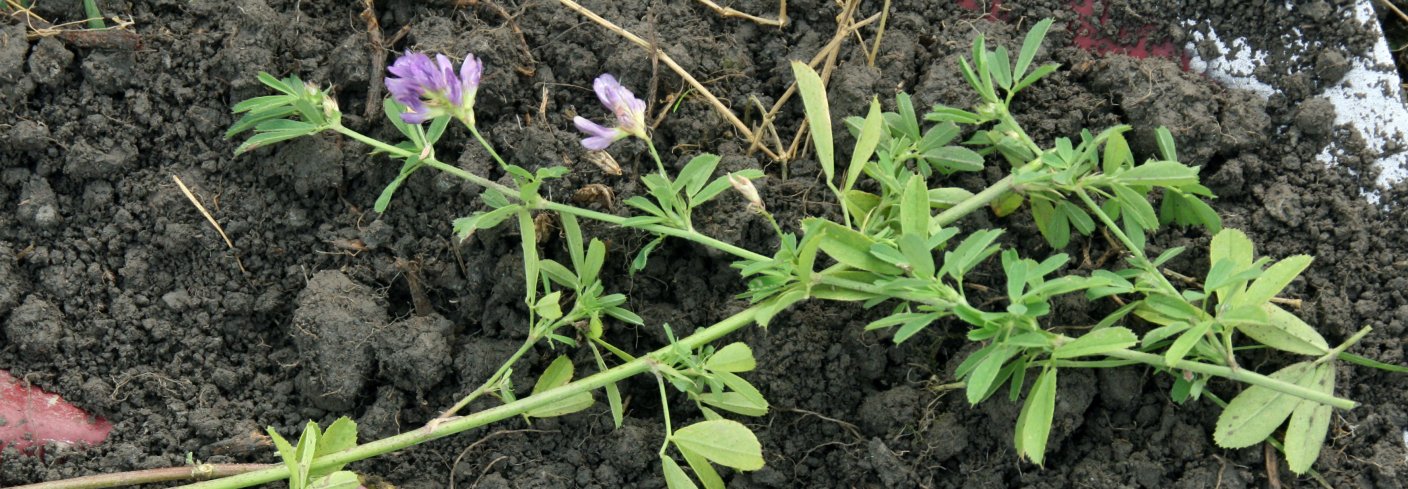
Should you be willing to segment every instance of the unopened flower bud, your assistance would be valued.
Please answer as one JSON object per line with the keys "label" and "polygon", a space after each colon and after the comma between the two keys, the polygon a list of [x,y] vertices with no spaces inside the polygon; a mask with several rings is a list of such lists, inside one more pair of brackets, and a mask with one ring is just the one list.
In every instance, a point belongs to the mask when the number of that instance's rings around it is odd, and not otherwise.
{"label": "unopened flower bud", "polygon": [[330,94],[328,94],[323,97],[323,102],[322,104],[324,116],[330,120],[336,119],[340,114],[339,105],[335,97]]}
{"label": "unopened flower bud", "polygon": [[729,174],[728,179],[733,188],[741,194],[749,202],[751,206],[761,210],[765,208],[757,190],[750,179],[736,174]]}
{"label": "unopened flower bud", "polygon": [[609,153],[602,151],[588,151],[586,154],[586,159],[605,173],[609,175],[616,176],[622,175],[622,171],[617,161]]}

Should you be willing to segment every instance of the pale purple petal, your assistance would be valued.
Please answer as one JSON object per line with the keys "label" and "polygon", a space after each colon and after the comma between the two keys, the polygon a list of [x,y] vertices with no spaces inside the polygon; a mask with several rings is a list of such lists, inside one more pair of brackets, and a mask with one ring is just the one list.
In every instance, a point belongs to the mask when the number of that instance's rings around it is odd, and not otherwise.
{"label": "pale purple petal", "polygon": [[593,88],[601,103],[606,107],[610,109],[616,106],[619,96],[617,92],[621,87],[618,81],[610,74],[603,74],[594,80]]}
{"label": "pale purple petal", "polygon": [[450,104],[457,106],[462,104],[462,94],[460,81],[456,75],[452,61],[448,57],[443,54],[436,54],[437,68],[437,79],[438,87],[446,96]]}
{"label": "pale purple petal", "polygon": [[467,92],[474,92],[479,86],[483,70],[483,66],[482,61],[477,58],[472,54],[467,54],[460,70],[460,78],[463,88]]}
{"label": "pale purple petal", "polygon": [[573,121],[577,129],[590,136],[581,140],[581,144],[589,150],[598,151],[606,149],[610,144],[619,139],[624,135],[619,129],[606,127],[580,116],[576,116]]}
{"label": "pale purple petal", "polygon": [[400,114],[401,119],[408,124],[420,124],[432,118],[432,113],[427,110],[411,110],[413,111],[404,112]]}

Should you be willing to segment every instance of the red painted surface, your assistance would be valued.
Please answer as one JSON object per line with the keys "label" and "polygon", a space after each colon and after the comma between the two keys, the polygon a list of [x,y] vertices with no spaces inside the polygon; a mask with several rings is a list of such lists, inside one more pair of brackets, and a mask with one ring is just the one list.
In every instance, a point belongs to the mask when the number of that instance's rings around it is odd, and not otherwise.
{"label": "red painted surface", "polygon": [[46,392],[14,377],[4,370],[0,370],[0,421],[0,449],[12,445],[24,453],[41,456],[42,445],[50,442],[62,444],[98,444],[105,440],[112,428],[112,424],[105,420],[94,417],[63,400],[60,396]]}
{"label": "red painted surface", "polygon": [[[989,0],[982,3],[988,5],[988,10],[985,17],[990,20],[1005,20],[1005,15],[1001,15],[1002,13],[1001,8],[1002,4],[1002,0]],[[972,11],[981,11],[981,6],[978,0],[958,0],[958,5],[962,8]]]}
{"label": "red painted surface", "polygon": [[[1077,14],[1078,20],[1065,27],[1074,35],[1073,42],[1077,47],[1100,54],[1121,54],[1139,58],[1160,57],[1179,61],[1186,70],[1190,59],[1180,48],[1171,42],[1154,43],[1149,40],[1153,25],[1121,26],[1114,39],[1101,34],[1100,28],[1110,21],[1108,11],[1096,12],[1095,0],[1073,0],[1070,4],[1071,11]],[[1000,20],[1004,18],[1000,9],[1002,4],[1000,0],[994,0],[989,3],[987,18]],[[979,0],[957,0],[957,4],[962,8],[973,11],[981,11]]]}

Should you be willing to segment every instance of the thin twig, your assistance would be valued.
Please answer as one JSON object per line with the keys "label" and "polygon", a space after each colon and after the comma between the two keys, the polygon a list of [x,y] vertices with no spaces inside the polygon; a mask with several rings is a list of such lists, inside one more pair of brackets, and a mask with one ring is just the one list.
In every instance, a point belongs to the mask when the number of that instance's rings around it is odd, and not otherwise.
{"label": "thin twig", "polygon": [[[844,41],[851,31],[859,29],[876,21],[880,18],[881,14],[876,14],[863,20],[853,23],[847,28],[838,30],[838,33],[806,64],[814,69],[821,63],[829,58],[830,53],[839,49],[840,44]],[[782,107],[796,92],[796,84],[794,80],[763,118],[761,124],[763,126],[774,126],[774,120]],[[761,145],[761,131],[750,142],[749,152],[756,150],[762,150],[766,152],[767,148]],[[777,152],[790,157],[787,148],[780,147],[780,140]],[[776,132],[775,126],[772,132]]]}
{"label": "thin twig", "polygon": [[187,186],[181,181],[177,175],[172,174],[172,178],[178,186],[182,192],[219,234],[227,245],[228,248],[236,253],[235,258],[238,266],[243,273],[247,273],[232,242],[220,225],[206,209]]}
{"label": "thin twig", "polygon": [[[652,47],[651,43],[605,19],[599,15],[572,0],[558,0],[561,4],[633,43],[646,49],[653,49],[661,62],[668,66],[697,91],[708,100],[711,105],[748,140],[755,140],[755,133],[744,123],[710,91],[662,50]],[[779,160],[780,156],[767,148],[760,149],[773,160]]]}
{"label": "thin twig", "polygon": [[200,464],[193,466],[173,467],[88,476],[49,482],[45,482],[15,487],[10,489],[93,489],[122,487],[165,482],[192,480],[206,480],[231,476],[276,467],[268,464]]}
{"label": "thin twig", "polygon": [[740,18],[752,21],[765,26],[784,27],[786,23],[786,0],[780,1],[781,5],[778,19],[769,19],[742,12],[729,7],[721,6],[711,0],[696,0],[710,8],[720,15],[726,18]]}
{"label": "thin twig", "polygon": [[1389,0],[1379,0],[1379,3],[1393,12],[1402,20],[1406,23],[1408,23],[1408,14],[1406,14],[1396,6]]}
{"label": "thin twig", "polygon": [[490,9],[504,21],[506,25],[519,41],[519,47],[525,56],[529,66],[516,66],[515,70],[524,77],[531,77],[535,75],[537,61],[531,50],[521,29],[513,16],[502,6],[490,0],[459,0],[455,6],[483,6]]}
{"label": "thin twig", "polygon": [[875,39],[868,57],[868,65],[874,67],[876,58],[878,57],[878,52],[886,30],[889,12],[891,5],[891,0],[885,0],[882,7],[881,16]]}
{"label": "thin twig", "polygon": [[[849,0],[837,18],[837,38],[843,40],[848,32],[857,32],[857,28],[849,27],[856,24],[853,18],[855,12],[860,4],[860,0]],[[824,88],[829,82],[829,78],[833,74],[840,51],[840,42],[834,42],[828,46],[823,67],[819,74]],[[784,161],[793,159],[797,156],[803,137],[808,129],[808,123],[804,118],[792,142],[784,156],[787,157]],[[882,15],[877,13],[870,18],[875,18]]]}
{"label": "thin twig", "polygon": [[451,467],[451,471],[449,475],[449,489],[455,489],[456,472],[459,464],[465,455],[481,444],[499,436],[511,434],[534,433],[546,433],[554,431],[531,429],[520,429],[516,430],[500,430],[485,436],[471,444],[459,453]]}
{"label": "thin twig", "polygon": [[383,84],[375,81],[381,79],[385,76],[386,52],[386,44],[374,7],[374,0],[363,0],[364,10],[359,14],[365,23],[369,43],[370,73],[369,80],[373,80],[368,87],[364,117],[369,120],[373,120],[378,112],[382,107],[382,92]]}

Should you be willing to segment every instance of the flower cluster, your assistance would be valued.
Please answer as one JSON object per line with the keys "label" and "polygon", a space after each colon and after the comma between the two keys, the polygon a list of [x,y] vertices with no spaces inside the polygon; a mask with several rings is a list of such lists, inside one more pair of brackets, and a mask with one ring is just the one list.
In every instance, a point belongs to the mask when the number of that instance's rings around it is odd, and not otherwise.
{"label": "flower cluster", "polygon": [[385,84],[395,101],[405,106],[408,110],[400,115],[402,120],[413,125],[445,115],[451,115],[472,126],[474,122],[473,105],[483,70],[482,62],[472,54],[467,55],[457,74],[450,59],[442,54],[437,54],[434,62],[424,53],[408,51],[387,69],[395,78],[389,76],[385,78]]}
{"label": "flower cluster", "polygon": [[598,151],[606,149],[611,143],[629,136],[634,136],[644,140],[649,139],[646,129],[645,118],[646,103],[618,82],[612,74],[603,74],[594,81],[593,87],[599,99],[604,106],[613,111],[617,121],[617,127],[606,127],[580,116],[573,118],[576,128],[589,136],[581,140],[582,145],[589,150]]}

